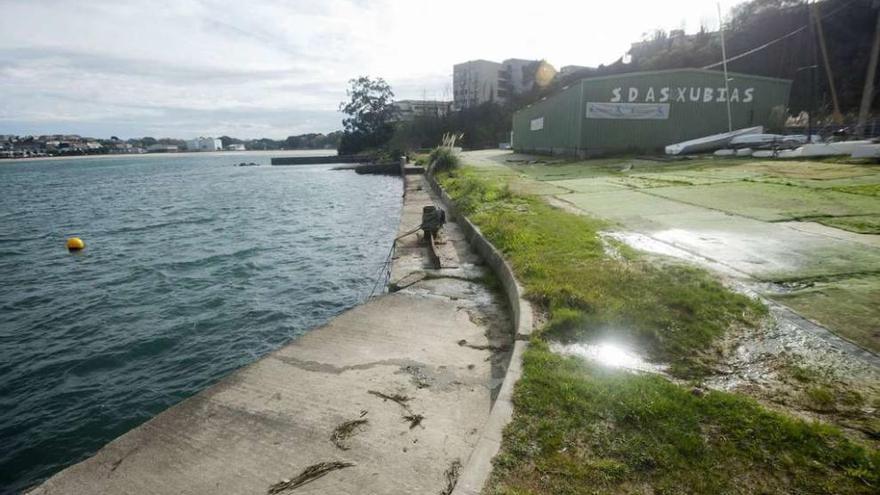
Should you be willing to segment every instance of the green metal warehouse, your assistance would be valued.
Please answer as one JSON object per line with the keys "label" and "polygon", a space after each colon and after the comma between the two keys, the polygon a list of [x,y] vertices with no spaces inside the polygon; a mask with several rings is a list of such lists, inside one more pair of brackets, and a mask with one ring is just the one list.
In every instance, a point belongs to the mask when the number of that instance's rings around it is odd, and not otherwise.
{"label": "green metal warehouse", "polygon": [[728,89],[724,83],[723,72],[698,69],[677,69],[671,70],[633,73],[584,79],[514,113],[512,146],[516,151],[572,155],[589,155],[628,151],[658,151],[667,145],[729,130],[727,109],[729,104],[733,129],[762,125],[767,126],[774,111],[781,112],[787,107],[791,81],[728,72]]}

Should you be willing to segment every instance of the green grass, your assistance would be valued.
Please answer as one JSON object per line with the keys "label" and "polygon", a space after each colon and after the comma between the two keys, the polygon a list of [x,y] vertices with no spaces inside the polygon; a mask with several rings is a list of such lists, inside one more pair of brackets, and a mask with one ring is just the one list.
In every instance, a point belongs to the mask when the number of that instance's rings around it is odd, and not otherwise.
{"label": "green grass", "polygon": [[608,337],[625,341],[653,359],[671,364],[669,372],[680,377],[699,378],[715,363],[714,345],[731,328],[758,324],[767,310],[744,296],[730,292],[705,272],[677,264],[650,262],[632,250],[623,249],[620,256],[610,256],[598,234],[603,222],[553,208],[538,198],[518,195],[496,177],[484,177],[465,167],[440,179],[458,206],[507,257],[531,300],[549,313],[549,323],[533,336],[514,395],[515,417],[505,430],[504,441],[486,492],[503,494],[734,493],[876,493],[880,483],[880,454],[844,437],[836,427],[808,422],[769,411],[750,399],[724,392],[694,392],[660,375],[636,374],[602,367],[549,352],[546,339],[583,341]]}
{"label": "green grass", "polygon": [[515,391],[515,418],[506,431],[502,452],[497,458],[488,493],[511,494],[596,494],[639,493],[671,494],[690,493],[744,493],[861,494],[876,493],[880,483],[880,455],[846,439],[837,429],[817,422],[810,423],[767,410],[750,399],[718,391],[696,394],[657,375],[635,375],[616,373],[576,360],[555,355],[540,341],[535,341],[524,357],[524,374]]}
{"label": "green grass", "polygon": [[661,188],[652,190],[653,194],[663,197],[707,208],[715,209],[764,221],[781,221],[812,217],[880,214],[880,201],[870,196],[851,194],[827,190],[788,186],[763,182],[740,181],[742,182],[698,186]]}
{"label": "green grass", "polygon": [[820,217],[815,219],[815,221],[824,225],[862,234],[880,234],[880,215],[857,215],[855,216],[833,217]]}
{"label": "green grass", "polygon": [[840,192],[845,192],[855,194],[867,195],[869,196],[880,197],[880,184],[863,184],[861,185],[839,186],[831,188],[834,190]]}

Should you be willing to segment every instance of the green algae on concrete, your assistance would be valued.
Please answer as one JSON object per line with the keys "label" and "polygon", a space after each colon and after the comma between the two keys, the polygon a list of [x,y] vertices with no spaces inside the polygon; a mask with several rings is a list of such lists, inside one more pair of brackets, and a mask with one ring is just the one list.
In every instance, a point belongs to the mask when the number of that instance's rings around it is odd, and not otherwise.
{"label": "green algae on concrete", "polygon": [[880,215],[856,215],[852,216],[832,217],[819,217],[812,220],[825,225],[857,233],[866,234],[880,234]]}
{"label": "green algae on concrete", "polygon": [[824,190],[816,190],[763,183],[737,182],[702,186],[674,187],[653,190],[652,194],[690,204],[718,210],[764,221],[778,221],[814,217],[880,214],[880,200],[870,197]]}
{"label": "green algae on concrete", "polygon": [[857,185],[838,186],[832,187],[835,191],[872,196],[876,197],[880,197],[880,180],[878,183]]}
{"label": "green algae on concrete", "polygon": [[875,167],[812,161],[789,161],[752,161],[738,165],[734,168],[741,170],[755,172],[765,175],[776,177],[801,179],[826,180],[849,178],[863,176],[880,175],[880,171]]}
{"label": "green algae on concrete", "polygon": [[875,274],[835,280],[810,282],[807,287],[787,293],[769,296],[790,307],[805,316],[833,329],[840,335],[876,353],[880,353],[880,321],[876,312],[880,305],[880,274]]}

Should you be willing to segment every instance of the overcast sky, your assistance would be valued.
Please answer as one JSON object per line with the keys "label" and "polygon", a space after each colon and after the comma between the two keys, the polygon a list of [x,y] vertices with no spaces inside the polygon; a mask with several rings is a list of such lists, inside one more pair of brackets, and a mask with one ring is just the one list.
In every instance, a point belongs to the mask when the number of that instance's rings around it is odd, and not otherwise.
{"label": "overcast sky", "polygon": [[[391,84],[398,98],[451,98],[452,64],[479,58],[500,61],[506,58],[546,59],[555,66],[609,64],[624,54],[631,43],[656,28],[698,30],[702,23],[714,30],[718,24],[715,2],[707,0],[547,0],[537,1],[483,0],[149,0],[0,0],[0,134],[76,133],[98,137],[194,137],[198,135],[283,138],[287,135],[335,130],[341,127],[337,106],[344,97],[348,79],[360,75],[382,76]],[[737,0],[721,2],[725,13]]]}

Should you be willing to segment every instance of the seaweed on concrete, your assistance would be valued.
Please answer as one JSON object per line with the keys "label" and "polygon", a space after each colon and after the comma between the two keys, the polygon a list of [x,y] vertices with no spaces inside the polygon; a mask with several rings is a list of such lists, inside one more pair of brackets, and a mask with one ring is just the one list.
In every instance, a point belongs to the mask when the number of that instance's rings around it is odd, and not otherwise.
{"label": "seaweed on concrete", "polygon": [[267,493],[271,495],[277,494],[287,490],[292,490],[324,476],[330,472],[350,467],[355,465],[354,463],[341,461],[333,461],[329,462],[322,462],[309,466],[298,475],[292,479],[284,480],[270,486]]}
{"label": "seaweed on concrete", "polygon": [[336,427],[331,435],[331,440],[337,448],[344,451],[350,448],[347,444],[347,440],[355,434],[359,428],[366,424],[369,421],[365,419],[356,419],[343,422]]}
{"label": "seaweed on concrete", "polygon": [[440,495],[450,495],[453,491],[459,478],[462,465],[459,459],[455,459],[451,464],[449,468],[443,473],[446,480],[446,486],[440,493]]}

